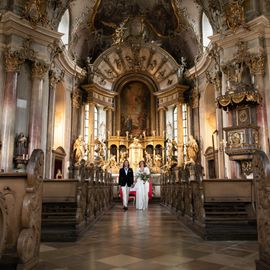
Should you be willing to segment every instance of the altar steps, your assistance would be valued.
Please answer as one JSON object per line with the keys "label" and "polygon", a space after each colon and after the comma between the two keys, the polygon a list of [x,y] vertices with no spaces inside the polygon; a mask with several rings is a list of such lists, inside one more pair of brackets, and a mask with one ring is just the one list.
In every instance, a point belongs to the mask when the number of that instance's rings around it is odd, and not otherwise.
{"label": "altar steps", "polygon": [[209,202],[204,204],[205,212],[205,225],[204,238],[208,240],[256,240],[257,236],[256,219],[251,207],[251,203],[239,202]]}

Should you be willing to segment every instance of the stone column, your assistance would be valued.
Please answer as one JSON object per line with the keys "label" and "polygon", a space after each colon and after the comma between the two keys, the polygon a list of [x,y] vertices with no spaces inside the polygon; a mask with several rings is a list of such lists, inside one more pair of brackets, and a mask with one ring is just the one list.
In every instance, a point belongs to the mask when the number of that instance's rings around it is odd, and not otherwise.
{"label": "stone column", "polygon": [[200,126],[199,109],[200,97],[199,90],[195,88],[194,88],[192,92],[192,116],[193,122],[191,126],[191,135],[192,133],[194,137],[198,139],[199,137],[200,139]]}
{"label": "stone column", "polygon": [[162,136],[163,134],[164,129],[165,131],[165,114],[166,108],[164,107],[162,107],[158,109],[159,113],[159,136]]}
{"label": "stone column", "polygon": [[106,110],[106,128],[109,134],[112,135],[113,135],[112,132],[113,132],[112,127],[112,119],[113,121],[112,116],[113,108],[111,107],[105,107],[104,110]]}
{"label": "stone column", "polygon": [[254,76],[254,80],[255,86],[262,98],[262,100],[261,104],[257,106],[257,124],[260,128],[259,132],[260,136],[260,139],[261,149],[268,154],[269,154],[268,132],[267,115],[266,103],[265,88],[264,82],[265,66],[265,59],[264,55],[254,55],[251,59],[251,67],[250,65],[252,75]]}
{"label": "stone column", "polygon": [[15,134],[15,123],[17,91],[17,83],[19,67],[25,61],[20,56],[20,55],[17,51],[11,52],[9,49],[4,56],[6,71],[6,77],[4,89],[4,93],[3,110],[1,122],[1,140],[2,144],[1,157],[1,168],[6,172],[11,171],[13,168],[14,144]]}
{"label": "stone column", "polygon": [[182,166],[184,163],[184,159],[183,136],[183,114],[182,112],[183,98],[181,98],[180,97],[179,102],[177,105],[177,144],[178,162],[178,167],[182,167]]}
{"label": "stone column", "polygon": [[94,148],[95,144],[94,141],[95,140],[94,135],[94,111],[95,105],[91,100],[89,103],[89,137],[88,142],[89,148],[89,152],[88,157],[90,162],[93,162],[94,160]]}
{"label": "stone column", "polygon": [[72,98],[72,117],[71,124],[72,122],[71,129],[71,139],[73,143],[75,140],[80,134],[78,133],[79,129],[79,110],[82,104],[82,96],[80,91],[81,90],[75,87],[71,94]]}
{"label": "stone column", "polygon": [[31,105],[30,110],[29,133],[29,140],[30,138],[29,147],[29,156],[31,155],[34,149],[39,149],[41,146],[42,119],[43,93],[43,78],[46,73],[48,68],[47,64],[41,61],[34,61],[32,68],[32,86]]}
{"label": "stone column", "polygon": [[151,98],[151,108],[150,106],[151,110],[151,115],[150,119],[151,117],[150,122],[151,126],[150,127],[150,135],[152,130],[157,130],[156,123],[156,108],[157,106],[155,101],[155,97],[152,93]]}
{"label": "stone column", "polygon": [[61,73],[60,77],[57,76],[55,71],[51,70],[49,74],[49,104],[47,128],[48,132],[47,133],[47,142],[46,153],[47,151],[46,158],[46,170],[45,174],[46,178],[51,178],[52,176],[52,151],[54,142],[53,137],[54,139],[54,132],[55,112],[55,97],[56,85],[63,79],[64,73]]}

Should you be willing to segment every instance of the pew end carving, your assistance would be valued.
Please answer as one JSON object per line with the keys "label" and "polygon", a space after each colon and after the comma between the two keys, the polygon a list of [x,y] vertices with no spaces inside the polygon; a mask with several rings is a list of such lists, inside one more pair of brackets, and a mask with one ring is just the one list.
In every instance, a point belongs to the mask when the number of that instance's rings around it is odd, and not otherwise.
{"label": "pew end carving", "polygon": [[33,152],[28,163],[26,173],[1,173],[0,176],[0,231],[0,268],[13,266],[23,270],[32,269],[38,264],[39,258],[40,237],[41,229],[42,194],[44,155],[42,151],[36,148]]}
{"label": "pew end carving", "polygon": [[253,159],[252,163],[254,171],[254,177],[256,181],[256,201],[257,223],[258,231],[259,253],[259,258],[256,262],[256,270],[264,270],[269,269],[270,265],[270,164],[269,159],[266,154],[262,151],[257,151]]}

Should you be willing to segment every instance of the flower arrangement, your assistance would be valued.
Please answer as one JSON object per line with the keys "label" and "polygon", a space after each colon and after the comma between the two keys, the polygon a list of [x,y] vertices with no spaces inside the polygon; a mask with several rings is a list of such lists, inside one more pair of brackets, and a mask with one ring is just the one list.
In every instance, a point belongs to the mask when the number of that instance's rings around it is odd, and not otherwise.
{"label": "flower arrangement", "polygon": [[151,174],[147,174],[144,172],[138,171],[136,174],[136,178],[139,178],[144,181],[144,183],[147,181],[149,181],[150,175]]}

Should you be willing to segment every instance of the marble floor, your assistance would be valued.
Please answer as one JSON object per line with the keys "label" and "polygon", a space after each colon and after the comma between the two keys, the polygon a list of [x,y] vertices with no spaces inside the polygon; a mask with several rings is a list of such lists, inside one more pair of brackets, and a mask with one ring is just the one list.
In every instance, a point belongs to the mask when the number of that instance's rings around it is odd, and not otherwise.
{"label": "marble floor", "polygon": [[136,270],[141,269],[154,270],[171,270],[175,269],[184,270],[255,270],[255,265],[254,261],[258,256],[258,247],[257,242],[240,241],[205,241],[196,235],[167,211],[166,209],[157,204],[150,204],[148,211],[136,211],[134,206],[130,206],[128,211],[124,212],[120,204],[117,204],[113,209],[108,212],[97,222],[93,228],[89,231],[78,241],[74,243],[42,243],[41,248],[40,263],[36,270],[110,270]]}

